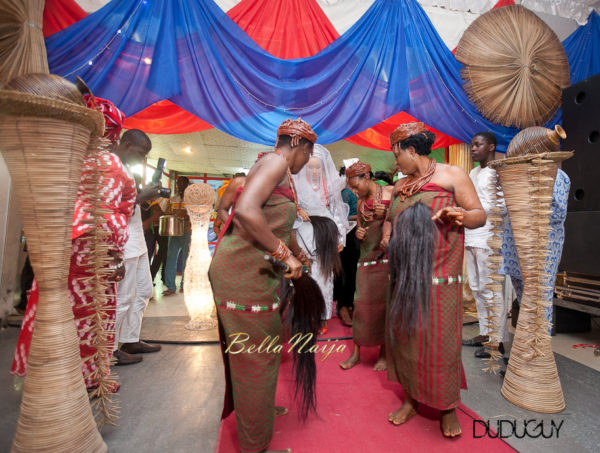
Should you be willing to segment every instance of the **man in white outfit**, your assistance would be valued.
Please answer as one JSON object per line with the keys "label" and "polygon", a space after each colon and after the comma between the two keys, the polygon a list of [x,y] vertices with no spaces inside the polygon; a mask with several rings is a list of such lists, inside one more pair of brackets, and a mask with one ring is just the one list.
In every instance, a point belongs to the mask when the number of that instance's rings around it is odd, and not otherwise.
{"label": "man in white outfit", "polygon": [[[485,287],[492,281],[488,278],[491,272],[487,262],[492,251],[487,241],[492,237],[492,225],[489,219],[490,212],[496,199],[496,171],[486,165],[495,158],[496,140],[495,135],[489,132],[481,132],[474,136],[471,143],[471,154],[474,162],[479,162],[480,166],[476,167],[470,172],[470,176],[482,205],[488,217],[485,225],[479,228],[473,229],[465,228],[465,257],[469,284],[476,302],[479,324],[480,334],[471,339],[463,341],[463,345],[480,347],[475,352],[475,356],[479,358],[490,358],[489,354],[482,345],[489,340],[490,327],[489,322],[490,314],[485,302],[493,297],[493,292]],[[493,298],[500,306],[496,308],[501,320],[501,340],[500,351],[505,352],[502,343],[508,340],[507,321],[507,310],[502,297]]]}
{"label": "man in white outfit", "polygon": [[[139,340],[143,315],[153,291],[152,280],[139,203],[143,201],[148,201],[158,196],[156,186],[148,186],[138,194],[134,211],[128,225],[129,238],[125,245],[123,259],[125,274],[123,280],[118,283],[115,332],[115,350],[114,354],[117,359],[117,365],[126,365],[140,362],[143,358],[136,354],[156,352],[161,349],[161,345],[151,345]],[[151,148],[151,141],[145,133],[139,130],[129,130],[122,136],[119,146],[115,152],[120,158],[129,176],[133,177],[128,167],[142,163]]]}

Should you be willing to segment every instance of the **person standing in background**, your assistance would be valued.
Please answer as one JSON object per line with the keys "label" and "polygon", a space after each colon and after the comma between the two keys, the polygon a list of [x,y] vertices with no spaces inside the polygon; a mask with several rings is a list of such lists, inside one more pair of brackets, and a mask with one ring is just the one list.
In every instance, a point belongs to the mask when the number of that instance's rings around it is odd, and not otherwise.
{"label": "person standing in background", "polygon": [[142,206],[142,216],[144,233],[148,251],[149,260],[151,264],[151,275],[153,283],[157,274],[162,265],[161,275],[161,279],[164,285],[165,279],[165,273],[168,244],[168,236],[159,236],[159,218],[165,214],[162,208],[169,200],[163,199],[154,201],[149,204],[145,203]]}
{"label": "person standing in background", "polygon": [[[494,293],[485,286],[492,281],[488,278],[491,273],[488,260],[492,252],[488,242],[493,235],[491,222],[488,218],[485,225],[476,229],[465,228],[465,257],[470,287],[476,302],[479,324],[480,334],[473,338],[463,341],[462,345],[480,347],[474,353],[477,358],[489,358],[490,354],[483,348],[483,343],[489,341],[490,326],[489,321],[491,314],[487,307],[487,300],[492,299]],[[473,137],[471,145],[471,155],[474,162],[479,162],[479,166],[472,169],[469,175],[486,214],[488,216],[493,208],[492,204],[496,199],[496,184],[497,176],[496,171],[486,164],[495,159],[496,139],[495,135],[489,132],[480,132]],[[496,307],[496,311],[501,319],[501,335],[500,352],[504,352],[503,342],[508,341],[507,318],[507,308],[503,302],[500,306]]]}
{"label": "person standing in background", "polygon": [[[117,287],[117,300],[115,330],[116,334],[114,355],[117,359],[117,365],[127,365],[141,361],[142,357],[134,354],[157,352],[161,349],[161,345],[151,345],[140,341],[142,319],[153,289],[151,279],[147,248],[144,236],[141,214],[140,203],[154,199],[158,197],[157,186],[148,186],[138,193],[134,210],[128,226],[128,239],[125,245],[123,256],[125,275]],[[152,147],[149,137],[143,132],[139,130],[128,130],[122,137],[119,146],[115,152],[123,162],[125,170],[132,176],[129,167],[143,162]]]}
{"label": "person standing in background", "polygon": [[176,284],[177,265],[179,255],[181,252],[182,273],[180,288],[180,293],[183,293],[183,289],[185,268],[191,240],[191,223],[184,204],[183,198],[185,189],[189,186],[189,179],[183,176],[179,176],[176,182],[176,194],[171,198],[165,211],[165,215],[173,215],[184,220],[184,232],[182,236],[175,236],[169,237],[165,276],[167,289],[163,292],[163,296],[170,296],[175,294],[177,289]]}
{"label": "person standing in background", "polygon": [[[347,326],[352,326],[353,322],[352,315],[354,308],[354,295],[356,287],[356,279],[357,265],[360,255],[360,242],[356,237],[356,226],[346,234],[346,244],[340,255],[342,266],[342,273],[334,280],[334,300],[336,300],[336,308],[339,316],[343,324]],[[348,222],[356,222],[357,218],[357,205],[358,197],[347,185],[342,191],[342,199],[349,207]],[[342,166],[339,172],[340,176],[345,176],[346,167]]]}
{"label": "person standing in background", "polygon": [[358,194],[356,239],[361,243],[356,279],[356,291],[353,330],[354,347],[350,357],[340,364],[341,369],[348,370],[360,363],[360,355],[361,347],[379,347],[379,356],[373,368],[374,371],[386,371],[385,332],[386,310],[389,282],[387,249],[381,245],[384,236],[383,227],[384,221],[389,208],[394,186],[383,187],[372,180],[371,166],[357,160],[346,169],[347,184]]}

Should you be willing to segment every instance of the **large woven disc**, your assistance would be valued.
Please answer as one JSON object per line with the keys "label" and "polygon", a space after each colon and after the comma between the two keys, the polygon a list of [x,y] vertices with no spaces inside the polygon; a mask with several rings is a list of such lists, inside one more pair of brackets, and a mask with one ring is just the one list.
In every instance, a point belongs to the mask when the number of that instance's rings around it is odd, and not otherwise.
{"label": "large woven disc", "polygon": [[462,71],[462,76],[465,81],[465,90],[482,115],[494,122],[507,126],[515,126],[519,128],[542,125],[550,119],[560,105],[562,89],[569,86],[569,66],[567,57],[563,47],[555,33],[534,13],[519,5],[510,5],[492,10],[476,19],[463,34],[456,51],[456,58],[466,66]]}

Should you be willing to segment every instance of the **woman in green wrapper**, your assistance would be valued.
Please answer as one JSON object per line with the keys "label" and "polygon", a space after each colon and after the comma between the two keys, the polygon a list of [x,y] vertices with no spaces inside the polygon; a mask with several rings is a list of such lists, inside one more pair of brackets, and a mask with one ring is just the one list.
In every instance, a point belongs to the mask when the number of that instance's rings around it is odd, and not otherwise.
{"label": "woman in green wrapper", "polygon": [[275,393],[280,360],[279,347],[281,343],[282,328],[277,291],[280,279],[272,265],[264,260],[265,253],[269,253],[290,267],[285,277],[295,279],[301,276],[302,264],[294,257],[289,248],[293,224],[297,214],[297,204],[291,174],[296,174],[309,160],[317,137],[308,124],[299,119],[284,121],[278,129],[275,151],[262,154],[248,173],[246,183],[235,203],[234,212],[224,229],[228,232],[222,238],[212,259],[209,274],[219,318],[227,381],[227,388],[223,418],[235,409],[239,442],[242,452],[264,452],[271,442],[275,415],[285,413],[285,408],[275,408]]}
{"label": "woman in green wrapper", "polygon": [[466,381],[461,361],[462,319],[461,301],[464,242],[463,226],[475,229],[485,224],[486,217],[469,176],[460,168],[435,162],[429,155],[435,136],[424,128],[423,123],[414,122],[398,126],[390,138],[398,169],[408,176],[396,183],[389,217],[384,226],[384,246],[388,246],[388,238],[394,225],[393,235],[389,245],[391,294],[387,312],[386,341],[388,352],[388,380],[401,382],[405,395],[404,405],[389,415],[388,420],[397,425],[404,423],[416,414],[418,403],[441,410],[441,429],[444,437],[455,437],[462,433],[455,411],[460,402],[460,388]]}
{"label": "woman in green wrapper", "polygon": [[340,364],[341,368],[346,370],[353,367],[360,362],[360,347],[381,346],[378,359],[374,366],[375,371],[386,371],[385,334],[385,318],[387,295],[389,283],[387,258],[385,250],[379,246],[382,239],[382,228],[392,194],[393,186],[382,186],[374,182],[371,178],[371,169],[370,165],[357,161],[346,169],[348,187],[355,191],[359,198],[357,206],[357,218],[358,224],[356,234],[357,239],[361,242],[360,255],[356,277],[356,290],[354,304],[353,331],[354,348],[350,357]]}

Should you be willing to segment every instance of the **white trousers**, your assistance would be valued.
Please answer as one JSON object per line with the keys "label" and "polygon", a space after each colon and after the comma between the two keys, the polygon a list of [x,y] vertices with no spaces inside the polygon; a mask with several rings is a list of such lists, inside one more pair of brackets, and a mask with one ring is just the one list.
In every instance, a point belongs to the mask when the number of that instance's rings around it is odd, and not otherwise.
{"label": "white trousers", "polygon": [[[490,329],[488,318],[490,314],[486,306],[486,300],[493,297],[493,292],[485,287],[492,280],[488,278],[491,273],[488,263],[488,259],[492,252],[490,249],[479,248],[475,247],[465,247],[465,258],[468,277],[470,287],[476,302],[477,311],[479,320],[480,335],[489,335]],[[508,310],[503,297],[494,298],[498,305],[495,309],[500,317],[501,321],[500,336],[502,342],[508,341],[508,333],[507,320]]]}
{"label": "white trousers", "polygon": [[115,327],[116,336],[115,343],[115,351],[118,347],[119,343],[134,343],[139,341],[142,319],[149,300],[153,292],[153,288],[148,257],[147,253],[137,257],[124,260],[125,274],[124,279],[118,283],[117,292],[116,322]]}

